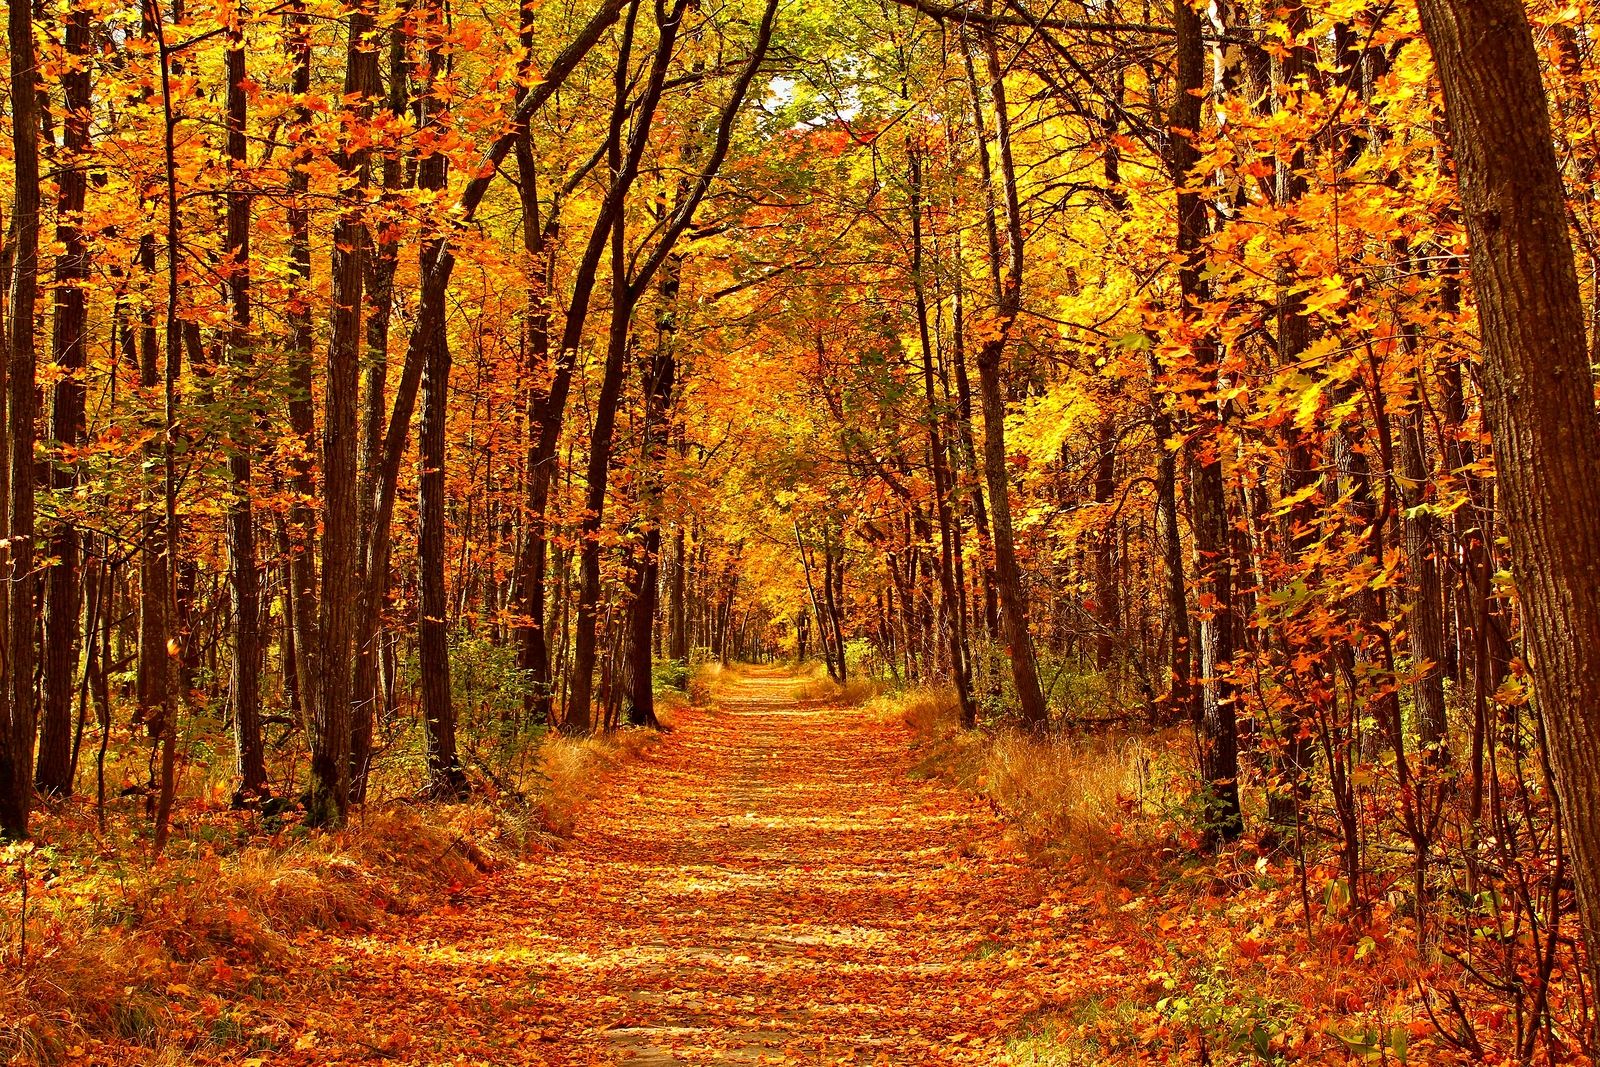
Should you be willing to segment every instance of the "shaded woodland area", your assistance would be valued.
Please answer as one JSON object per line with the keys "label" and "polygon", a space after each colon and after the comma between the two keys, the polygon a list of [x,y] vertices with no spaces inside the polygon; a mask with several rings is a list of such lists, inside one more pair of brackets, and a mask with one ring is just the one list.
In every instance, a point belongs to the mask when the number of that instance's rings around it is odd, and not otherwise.
{"label": "shaded woodland area", "polygon": [[[1600,139],[1593,12],[1538,0],[1221,0],[1202,6],[1117,0],[555,1],[145,1],[8,5],[5,182],[0,819],[26,908],[32,841],[78,859],[195,853],[223,811],[242,840],[300,825],[332,834],[392,802],[526,801],[541,745],[659,726],[657,699],[709,664],[821,661],[816,699],[937,707],[919,721],[983,744],[1148,743],[1150,789],[1115,796],[1152,858],[1283,873],[1284,922],[1310,945],[1408,944],[1404,988],[1441,1057],[1552,1064],[1594,1055],[1600,986],[1600,439],[1592,363],[1600,349]],[[1346,1041],[1345,1055],[1406,1059],[1386,1030]]]}

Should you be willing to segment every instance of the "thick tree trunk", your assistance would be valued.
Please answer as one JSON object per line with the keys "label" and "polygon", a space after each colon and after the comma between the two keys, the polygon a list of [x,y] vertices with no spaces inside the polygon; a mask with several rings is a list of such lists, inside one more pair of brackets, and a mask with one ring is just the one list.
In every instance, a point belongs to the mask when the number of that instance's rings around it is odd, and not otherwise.
{"label": "thick tree trunk", "polygon": [[[636,725],[658,726],[653,697],[652,642],[659,605],[662,539],[661,527],[667,446],[677,368],[675,346],[682,256],[670,255],[660,275],[656,349],[642,365],[641,393],[645,404],[640,461],[643,468],[642,487],[645,530],[641,552],[634,569],[629,621],[628,652],[630,688],[629,721]],[[685,192],[680,186],[679,200]]]}
{"label": "thick tree trunk", "polygon": [[[366,358],[361,405],[362,433],[358,461],[360,484],[358,499],[358,566],[359,600],[353,640],[352,723],[351,766],[353,800],[365,801],[375,722],[379,713],[388,710],[380,699],[379,666],[384,604],[388,587],[387,552],[382,559],[383,574],[372,574],[381,488],[387,485],[385,421],[389,337],[394,308],[394,284],[399,261],[399,241],[392,238],[377,241],[372,249],[367,290]],[[406,49],[410,26],[402,24],[389,28],[387,109],[397,122],[405,116],[410,99]],[[392,146],[384,154],[382,180],[386,198],[395,196],[405,183],[406,164],[399,146]],[[408,423],[416,389],[415,377],[404,409]],[[382,537],[387,544],[389,512],[385,514]]]}
{"label": "thick tree trunk", "polygon": [[[253,442],[247,437],[232,447],[228,461],[232,492],[226,521],[232,597],[234,656],[230,685],[230,701],[234,727],[236,769],[240,782],[236,797],[264,797],[269,791],[261,729],[260,671],[261,663],[259,571],[256,550],[251,478]],[[225,248],[230,318],[228,336],[229,360],[246,379],[254,362],[250,288],[251,255],[249,238],[251,201],[243,176],[236,173],[227,196]],[[237,173],[246,166],[247,66],[243,29],[236,11],[228,26],[226,127],[228,160]]]}
{"label": "thick tree trunk", "polygon": [[1195,369],[1201,379],[1200,409],[1207,412],[1189,448],[1191,470],[1189,498],[1201,610],[1199,650],[1200,691],[1191,704],[1199,742],[1200,770],[1208,789],[1205,831],[1216,840],[1231,840],[1243,832],[1238,785],[1237,729],[1233,689],[1227,673],[1235,650],[1232,544],[1221,453],[1216,440],[1221,414],[1216,396],[1218,351],[1210,327],[1199,322],[1210,294],[1204,278],[1206,209],[1191,172],[1197,164],[1204,54],[1200,15],[1184,0],[1174,0],[1175,87],[1169,122],[1169,168],[1176,189],[1178,276],[1183,318],[1194,325],[1190,342]]}
{"label": "thick tree trunk", "polygon": [[[331,332],[324,385],[325,405],[322,433],[322,538],[320,560],[322,587],[318,615],[321,667],[320,700],[310,708],[314,723],[307,817],[315,825],[340,825],[345,820],[351,800],[352,684],[352,653],[358,589],[356,552],[359,542],[357,445],[366,239],[361,209],[352,203],[344,206],[334,226],[331,274]],[[378,54],[367,39],[375,24],[372,0],[365,0],[350,13],[344,92],[354,99],[356,121],[369,121],[379,89]],[[368,150],[341,150],[336,161],[342,174],[353,183],[350,195],[359,199],[368,181]]]}
{"label": "thick tree trunk", "polygon": [[430,345],[423,382],[418,452],[419,519],[418,548],[419,619],[418,626],[419,682],[431,794],[443,797],[458,797],[466,791],[466,780],[456,752],[456,720],[451,691],[448,612],[444,557],[446,550],[445,494],[446,431],[450,353],[442,322]]}
{"label": "thick tree trunk", "polygon": [[[65,24],[65,52],[75,63],[62,72],[64,151],[58,182],[56,238],[63,247],[55,266],[53,360],[63,373],[53,387],[50,438],[67,455],[52,465],[52,485],[58,492],[69,493],[78,483],[76,461],[70,453],[83,443],[85,432],[85,388],[80,376],[86,363],[88,249],[80,219],[86,202],[91,113],[90,53],[91,16],[81,1],[70,7]],[[44,613],[43,688],[36,783],[42,791],[64,796],[73,792],[72,697],[75,689],[82,586],[80,566],[82,534],[68,521],[52,523],[48,553],[56,562],[46,578]]]}
{"label": "thick tree trunk", "polygon": [[8,14],[14,182],[12,212],[13,255],[7,333],[7,397],[10,493],[7,519],[9,596],[3,686],[0,696],[0,804],[0,833],[13,838],[26,836],[32,799],[33,750],[35,741],[34,634],[36,575],[34,571],[34,428],[37,357],[35,316],[38,288],[40,229],[39,119],[32,9],[27,3],[11,3]]}
{"label": "thick tree trunk", "polygon": [[1540,714],[1544,720],[1568,839],[1588,954],[1591,988],[1600,988],[1600,765],[1593,754],[1600,751],[1600,437],[1596,434],[1595,396],[1558,162],[1555,153],[1535,42],[1520,0],[1419,0],[1419,12],[1436,60],[1458,167],[1484,346],[1484,408],[1493,443]]}

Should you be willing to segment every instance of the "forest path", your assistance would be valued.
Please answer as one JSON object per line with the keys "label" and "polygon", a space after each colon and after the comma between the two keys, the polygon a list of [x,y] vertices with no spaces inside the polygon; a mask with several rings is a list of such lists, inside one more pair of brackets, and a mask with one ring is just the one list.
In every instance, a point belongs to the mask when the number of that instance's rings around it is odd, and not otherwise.
{"label": "forest path", "polygon": [[794,677],[756,671],[728,685],[713,709],[686,713],[683,726],[612,776],[564,850],[466,890],[455,905],[367,937],[335,942],[321,964],[326,1018],[363,1019],[363,1035],[324,1030],[283,1062],[634,1064],[643,1067],[679,1064],[995,1062],[1014,1021],[1034,1001],[1008,949],[1037,937],[1040,910],[1031,872],[1001,841],[1002,828],[986,809],[943,785],[913,780],[909,732],[859,711],[797,702]]}

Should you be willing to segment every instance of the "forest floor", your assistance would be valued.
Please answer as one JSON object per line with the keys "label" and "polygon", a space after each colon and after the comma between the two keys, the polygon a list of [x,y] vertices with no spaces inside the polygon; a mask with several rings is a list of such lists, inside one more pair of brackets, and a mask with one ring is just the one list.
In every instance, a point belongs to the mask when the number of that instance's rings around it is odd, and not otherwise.
{"label": "forest floor", "polygon": [[[175,861],[116,897],[120,866],[98,873],[61,851],[49,886],[55,918],[36,922],[31,969],[7,987],[0,969],[0,1037],[54,1021],[59,1036],[19,1063],[234,1067],[511,1065],[972,1064],[1042,1067],[1154,1064],[1465,1063],[1439,1036],[1420,991],[1458,988],[1438,959],[1419,957],[1408,926],[1381,900],[1360,923],[1324,900],[1335,871],[1319,865],[1301,881],[1291,862],[1248,845],[1205,856],[1154,825],[1123,828],[1120,793],[1095,831],[1041,839],[1013,792],[1036,790],[1035,800],[1090,799],[1122,779],[1127,756],[1090,746],[1063,763],[1000,734],[945,736],[912,713],[916,694],[894,694],[855,708],[810,676],[747,668],[724,674],[705,706],[673,710],[670,732],[624,731],[612,759],[586,749],[542,765],[566,814],[525,849],[507,851],[486,811],[467,811],[424,834],[441,810],[406,817],[403,805],[350,835],[252,845],[227,859]],[[1499,1049],[1512,1032],[1502,1005],[1461,988],[1472,1027]],[[32,990],[34,1014],[11,1020],[6,988]]]}
{"label": "forest floor", "polygon": [[246,1063],[610,1063],[624,1060],[642,1067],[677,1064],[998,1062],[1020,1018],[1040,1003],[1040,985],[1060,980],[1022,963],[1011,947],[1027,942],[1029,958],[1074,968],[1076,952],[1039,952],[1041,939],[1071,938],[1072,930],[1043,908],[1035,871],[1006,844],[1003,827],[984,804],[940,784],[912,779],[911,731],[860,711],[800,703],[792,675],[756,672],[731,682],[712,709],[683,715],[681,728],[613,775],[563,850],[462,891],[448,907],[358,936],[317,934],[303,947],[296,1002],[284,1004],[278,1048]]}

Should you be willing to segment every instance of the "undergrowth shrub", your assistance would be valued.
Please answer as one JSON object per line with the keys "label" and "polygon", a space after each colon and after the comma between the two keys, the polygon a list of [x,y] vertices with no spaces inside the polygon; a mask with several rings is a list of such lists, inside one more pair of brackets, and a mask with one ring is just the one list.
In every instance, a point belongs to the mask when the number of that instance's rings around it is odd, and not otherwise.
{"label": "undergrowth shrub", "polygon": [[652,679],[654,687],[657,691],[668,690],[688,692],[691,676],[690,664],[685,660],[677,659],[655,660],[652,666]]}
{"label": "undergrowth shrub", "polygon": [[873,701],[873,709],[883,718],[902,721],[925,738],[944,738],[959,729],[959,704],[955,689],[947,686],[921,686],[880,697]]}

